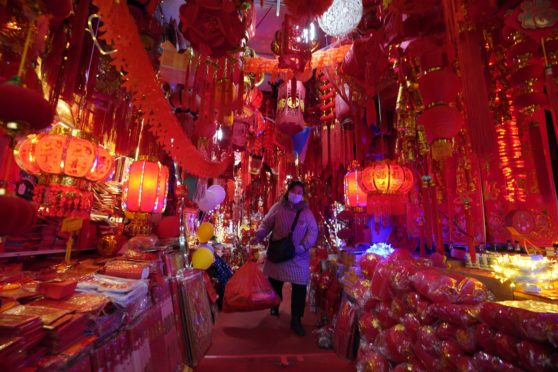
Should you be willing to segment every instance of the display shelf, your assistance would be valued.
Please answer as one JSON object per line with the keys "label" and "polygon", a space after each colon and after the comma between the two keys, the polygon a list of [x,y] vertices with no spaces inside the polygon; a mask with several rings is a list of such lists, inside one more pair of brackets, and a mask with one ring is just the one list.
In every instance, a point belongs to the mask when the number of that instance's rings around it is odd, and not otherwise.
{"label": "display shelf", "polygon": [[[54,250],[40,250],[34,251],[12,252],[8,252],[0,253],[0,258],[23,257],[28,256],[41,255],[56,254],[65,253],[66,249],[56,249]],[[87,249],[72,250],[72,255],[81,252],[93,251],[97,248],[85,248]]]}

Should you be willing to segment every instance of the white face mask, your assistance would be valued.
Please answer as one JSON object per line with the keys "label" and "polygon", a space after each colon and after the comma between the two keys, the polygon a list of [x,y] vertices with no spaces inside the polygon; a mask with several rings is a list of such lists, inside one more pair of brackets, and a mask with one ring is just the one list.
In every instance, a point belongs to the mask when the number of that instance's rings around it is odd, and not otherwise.
{"label": "white face mask", "polygon": [[293,193],[289,193],[288,196],[289,201],[294,204],[298,204],[302,199],[302,195]]}

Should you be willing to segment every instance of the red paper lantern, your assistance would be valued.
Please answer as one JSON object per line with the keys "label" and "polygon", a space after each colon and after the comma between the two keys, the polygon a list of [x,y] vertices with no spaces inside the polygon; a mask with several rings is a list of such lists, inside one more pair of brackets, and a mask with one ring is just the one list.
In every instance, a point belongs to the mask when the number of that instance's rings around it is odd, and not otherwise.
{"label": "red paper lantern", "polygon": [[424,104],[428,105],[434,102],[438,102],[442,101],[447,102],[454,102],[460,89],[460,79],[455,73],[448,68],[433,68],[422,76],[419,80],[419,88]]}
{"label": "red paper lantern", "polygon": [[92,141],[90,136],[79,130],[72,130],[56,125],[50,132],[37,135],[31,135],[18,143],[13,151],[17,164],[28,173],[36,175],[43,174],[67,176],[77,178],[84,178],[90,181],[104,181],[114,172],[114,159],[107,150]]}
{"label": "red paper lantern", "polygon": [[165,210],[166,205],[167,187],[169,172],[167,167],[156,161],[145,158],[134,162],[130,166],[128,174],[128,179],[124,185],[123,194],[123,208],[128,212],[151,213],[159,213]]}
{"label": "red paper lantern", "polygon": [[427,108],[418,119],[418,123],[424,126],[426,136],[428,141],[431,146],[433,159],[442,160],[452,156],[452,145],[450,141],[461,129],[464,125],[464,119],[463,115],[460,111],[446,103],[441,104]]}
{"label": "red paper lantern", "polygon": [[283,83],[279,88],[278,99],[277,104],[276,123],[277,128],[288,135],[293,135],[301,131],[304,127],[304,111],[305,89],[301,81],[296,81],[294,85],[292,80]]}
{"label": "red paper lantern", "polygon": [[373,163],[364,169],[360,178],[360,185],[362,189],[369,193],[386,194],[403,194],[409,191],[413,184],[413,176],[411,170],[407,167],[390,160],[381,160]]}
{"label": "red paper lantern", "polygon": [[367,193],[361,188],[359,184],[361,173],[357,168],[346,173],[344,180],[344,188],[345,204],[349,207],[355,208],[359,208],[366,207],[367,203]]}

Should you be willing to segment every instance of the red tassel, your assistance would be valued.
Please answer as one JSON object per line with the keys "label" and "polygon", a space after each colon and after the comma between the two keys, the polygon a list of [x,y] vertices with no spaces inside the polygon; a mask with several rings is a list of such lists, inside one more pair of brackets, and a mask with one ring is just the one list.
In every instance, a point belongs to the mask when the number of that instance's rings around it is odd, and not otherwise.
{"label": "red tassel", "polygon": [[476,32],[463,32],[460,37],[458,43],[459,60],[463,78],[462,80],[464,95],[464,101],[466,109],[471,138],[471,143],[475,152],[480,155],[486,155],[491,154],[496,143],[495,132],[490,109],[482,58],[481,57],[481,40],[480,35]]}
{"label": "red tassel", "polygon": [[198,73],[200,57],[198,54],[195,54],[190,61],[189,68],[193,76],[193,80],[191,86],[189,82],[189,75],[187,75],[187,88],[190,88],[189,104],[188,104],[190,111],[194,112],[197,111],[196,102],[196,77]]}

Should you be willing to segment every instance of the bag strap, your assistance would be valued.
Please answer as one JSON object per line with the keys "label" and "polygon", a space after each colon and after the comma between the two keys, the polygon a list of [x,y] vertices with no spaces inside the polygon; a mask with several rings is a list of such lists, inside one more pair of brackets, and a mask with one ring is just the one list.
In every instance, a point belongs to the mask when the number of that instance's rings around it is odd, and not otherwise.
{"label": "bag strap", "polygon": [[291,234],[292,236],[292,232],[293,233],[297,223],[300,215],[302,211],[302,209],[299,209],[297,212],[296,216],[291,227],[290,235]]}

